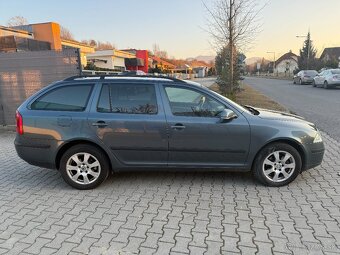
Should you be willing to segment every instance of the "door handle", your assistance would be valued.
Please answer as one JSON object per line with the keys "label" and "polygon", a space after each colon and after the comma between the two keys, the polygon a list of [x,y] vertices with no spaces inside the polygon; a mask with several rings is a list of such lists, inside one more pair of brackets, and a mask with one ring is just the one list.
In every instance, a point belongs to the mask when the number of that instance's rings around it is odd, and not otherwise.
{"label": "door handle", "polygon": [[93,126],[100,128],[106,127],[108,124],[103,121],[98,121],[94,123],[92,123],[92,127]]}
{"label": "door handle", "polygon": [[178,123],[170,127],[173,129],[178,130],[186,129],[184,128],[186,127],[182,124]]}

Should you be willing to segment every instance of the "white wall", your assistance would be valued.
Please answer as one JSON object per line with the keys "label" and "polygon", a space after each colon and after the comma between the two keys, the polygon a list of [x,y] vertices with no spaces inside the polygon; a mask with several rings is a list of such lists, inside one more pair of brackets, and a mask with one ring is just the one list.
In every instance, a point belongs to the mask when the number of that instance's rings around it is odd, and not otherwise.
{"label": "white wall", "polygon": [[288,69],[289,67],[288,73],[292,74],[294,70],[298,68],[298,64],[297,61],[290,59],[288,60],[284,60],[282,61],[277,65],[275,69],[275,73],[285,73],[288,66]]}

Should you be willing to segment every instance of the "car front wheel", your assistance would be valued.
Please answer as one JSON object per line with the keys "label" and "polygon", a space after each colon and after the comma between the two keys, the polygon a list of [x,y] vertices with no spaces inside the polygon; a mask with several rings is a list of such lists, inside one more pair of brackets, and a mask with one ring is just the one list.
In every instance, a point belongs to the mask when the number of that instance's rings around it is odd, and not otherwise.
{"label": "car front wheel", "polygon": [[75,188],[83,190],[92,189],[100,185],[107,177],[109,173],[109,166],[108,161],[100,150],[93,146],[83,144],[85,145],[77,145],[72,147],[65,152],[61,159],[60,166],[60,171],[62,176],[66,183]]}
{"label": "car front wheel", "polygon": [[298,151],[293,147],[287,144],[283,143],[274,143],[267,146],[261,150],[256,159],[253,166],[253,171],[255,178],[265,185],[270,186],[283,186],[293,181],[298,175],[301,171],[302,163],[301,157]]}

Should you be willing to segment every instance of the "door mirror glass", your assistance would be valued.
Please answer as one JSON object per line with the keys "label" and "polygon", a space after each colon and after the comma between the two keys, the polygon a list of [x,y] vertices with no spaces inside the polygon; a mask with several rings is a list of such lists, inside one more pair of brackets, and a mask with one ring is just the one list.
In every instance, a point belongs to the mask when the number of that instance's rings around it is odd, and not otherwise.
{"label": "door mirror glass", "polygon": [[220,122],[226,122],[231,120],[237,118],[237,116],[232,110],[228,109],[224,109],[220,114],[219,116],[220,118]]}

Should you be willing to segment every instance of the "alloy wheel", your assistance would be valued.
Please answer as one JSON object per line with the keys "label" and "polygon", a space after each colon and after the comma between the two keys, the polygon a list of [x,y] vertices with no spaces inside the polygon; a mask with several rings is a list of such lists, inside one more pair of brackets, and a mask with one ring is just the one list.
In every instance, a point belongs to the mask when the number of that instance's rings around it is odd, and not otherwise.
{"label": "alloy wheel", "polygon": [[101,166],[99,160],[94,156],[89,153],[81,152],[82,153],[77,153],[71,156],[68,160],[66,164],[66,171],[71,180],[76,183],[84,185],[89,184],[90,184],[96,181],[100,175],[101,170]]}
{"label": "alloy wheel", "polygon": [[271,153],[267,156],[263,162],[262,170],[266,178],[273,182],[277,182],[275,183],[286,181],[294,172],[296,167],[296,163],[294,157],[289,152],[280,150],[282,151],[275,151]]}

